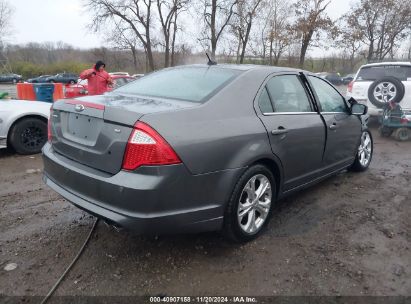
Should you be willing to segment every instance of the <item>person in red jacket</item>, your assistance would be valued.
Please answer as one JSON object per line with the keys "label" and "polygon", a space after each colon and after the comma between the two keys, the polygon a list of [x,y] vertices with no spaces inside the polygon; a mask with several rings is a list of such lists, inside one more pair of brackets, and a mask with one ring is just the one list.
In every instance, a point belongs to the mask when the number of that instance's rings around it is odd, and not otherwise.
{"label": "person in red jacket", "polygon": [[80,78],[84,80],[84,79],[88,79],[88,91],[89,95],[99,95],[103,94],[109,90],[109,86],[113,84],[113,81],[109,74],[105,70],[105,63],[101,61],[97,61],[97,62],[92,69],[88,69],[84,71],[80,74]]}

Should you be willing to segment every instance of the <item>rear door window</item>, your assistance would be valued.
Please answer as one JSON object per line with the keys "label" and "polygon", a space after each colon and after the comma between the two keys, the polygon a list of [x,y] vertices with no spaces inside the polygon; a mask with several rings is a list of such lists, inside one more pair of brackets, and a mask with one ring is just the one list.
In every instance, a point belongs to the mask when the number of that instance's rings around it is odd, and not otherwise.
{"label": "rear door window", "polygon": [[267,89],[268,88],[264,87],[262,92],[259,98],[259,106],[262,113],[273,113],[274,111],[270,98],[268,94]]}
{"label": "rear door window", "polygon": [[115,93],[119,93],[132,94],[151,97],[167,98],[181,100],[198,103],[203,103],[212,95],[216,93],[242,72],[234,69],[211,67],[183,67],[179,68],[168,69],[153,73],[132,82],[116,90]]}
{"label": "rear door window", "polygon": [[312,110],[310,102],[305,90],[298,76],[296,75],[282,75],[280,76],[276,76],[269,80],[266,86],[270,97],[273,103],[275,112],[311,112]]}
{"label": "rear door window", "polygon": [[374,81],[382,78],[389,77],[394,77],[402,81],[411,80],[411,66],[391,65],[387,65],[383,66],[373,66],[365,67],[361,68],[357,77],[356,81]]}

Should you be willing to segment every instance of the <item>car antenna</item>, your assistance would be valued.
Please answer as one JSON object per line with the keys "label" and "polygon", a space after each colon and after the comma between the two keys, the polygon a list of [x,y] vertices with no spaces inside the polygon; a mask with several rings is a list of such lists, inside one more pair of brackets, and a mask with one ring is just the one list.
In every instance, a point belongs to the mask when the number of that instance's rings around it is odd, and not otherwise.
{"label": "car antenna", "polygon": [[208,53],[206,51],[206,55],[208,59],[208,61],[207,65],[212,66],[213,65],[217,65],[217,62],[212,60],[211,59]]}

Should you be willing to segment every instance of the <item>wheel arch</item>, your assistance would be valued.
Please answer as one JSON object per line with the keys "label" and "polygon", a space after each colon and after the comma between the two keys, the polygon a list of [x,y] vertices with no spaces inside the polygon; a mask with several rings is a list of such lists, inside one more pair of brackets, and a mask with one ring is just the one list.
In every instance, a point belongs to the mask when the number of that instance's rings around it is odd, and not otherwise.
{"label": "wheel arch", "polygon": [[281,196],[283,181],[283,169],[281,163],[273,158],[268,157],[264,157],[253,161],[249,166],[249,167],[260,164],[266,166],[271,172],[274,175],[276,187],[276,194],[277,198]]}

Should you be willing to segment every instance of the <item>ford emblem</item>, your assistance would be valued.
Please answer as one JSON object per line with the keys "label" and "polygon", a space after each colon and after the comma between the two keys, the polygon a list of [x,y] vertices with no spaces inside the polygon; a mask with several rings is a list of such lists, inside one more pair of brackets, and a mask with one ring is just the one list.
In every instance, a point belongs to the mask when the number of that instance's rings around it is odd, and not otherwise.
{"label": "ford emblem", "polygon": [[84,111],[85,108],[84,105],[80,104],[76,104],[75,109],[75,111],[80,112]]}

